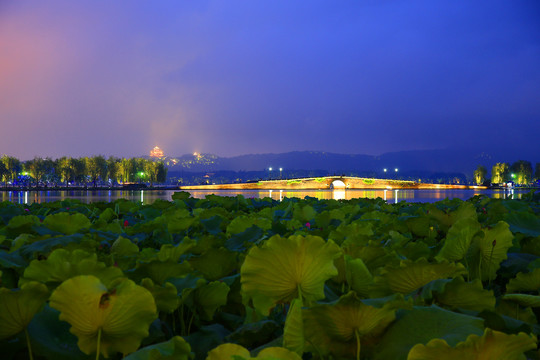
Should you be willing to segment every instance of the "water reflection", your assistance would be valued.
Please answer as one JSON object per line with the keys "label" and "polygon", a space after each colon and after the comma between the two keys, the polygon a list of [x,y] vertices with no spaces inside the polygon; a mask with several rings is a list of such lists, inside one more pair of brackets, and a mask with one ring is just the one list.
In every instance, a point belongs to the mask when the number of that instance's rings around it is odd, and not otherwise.
{"label": "water reflection", "polygon": [[[439,189],[427,190],[410,190],[396,189],[374,190],[356,190],[337,189],[333,190],[220,190],[204,190],[190,191],[192,197],[203,198],[211,194],[234,197],[240,194],[247,198],[263,198],[268,197],[274,200],[281,201],[285,198],[303,198],[307,196],[327,200],[348,200],[358,198],[383,199],[389,203],[397,203],[401,201],[412,202],[433,202],[443,200],[447,198],[459,198],[465,200],[477,195],[485,195],[493,198],[508,199],[519,199],[529,190],[480,190],[476,189],[466,190],[444,190]],[[76,199],[84,203],[97,202],[110,202],[119,199],[124,199],[145,204],[150,204],[159,199],[171,201],[174,190],[101,190],[55,191],[0,191],[0,201],[6,201],[23,204],[39,203],[70,199]]]}

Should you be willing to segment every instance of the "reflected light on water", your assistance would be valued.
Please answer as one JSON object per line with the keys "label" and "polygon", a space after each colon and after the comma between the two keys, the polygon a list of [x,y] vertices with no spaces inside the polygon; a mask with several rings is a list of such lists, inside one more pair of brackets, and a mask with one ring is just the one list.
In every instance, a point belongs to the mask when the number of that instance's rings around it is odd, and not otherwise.
{"label": "reflected light on water", "polygon": [[[304,198],[308,196],[323,200],[349,200],[358,198],[383,199],[389,203],[396,203],[400,201],[415,202],[433,202],[443,200],[447,198],[458,198],[466,200],[476,195],[484,195],[492,198],[505,199],[520,199],[523,194],[529,193],[529,190],[512,189],[502,190],[482,190],[478,189],[464,190],[435,189],[429,190],[382,189],[378,190],[350,189],[318,190],[284,190],[204,190],[190,191],[191,197],[203,199],[210,194],[233,197],[241,195],[247,198],[270,198],[281,202],[285,198]],[[157,199],[172,201],[172,195],[177,191],[171,190],[77,190],[57,191],[51,190],[49,191],[0,191],[0,201],[7,201],[21,204],[38,203],[70,199],[76,199],[84,203],[97,202],[109,202],[121,199],[147,204],[151,204]]]}

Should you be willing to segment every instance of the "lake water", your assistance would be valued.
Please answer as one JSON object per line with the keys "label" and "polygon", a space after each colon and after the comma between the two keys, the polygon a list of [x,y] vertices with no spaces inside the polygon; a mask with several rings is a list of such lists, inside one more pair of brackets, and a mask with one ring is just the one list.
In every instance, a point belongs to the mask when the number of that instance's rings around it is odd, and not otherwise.
{"label": "lake water", "polygon": [[[300,190],[296,191],[284,190],[261,191],[257,190],[195,190],[189,191],[194,198],[204,198],[211,193],[222,196],[235,196],[240,194],[247,198],[259,198],[270,197],[275,200],[281,200],[286,197],[292,197],[303,198],[307,196],[324,199],[380,198],[384,199],[389,203],[396,203],[401,201],[412,202],[433,202],[443,200],[447,198],[458,198],[466,200],[476,195],[484,195],[494,198],[510,198],[519,199],[529,190]],[[85,203],[98,202],[109,202],[119,199],[124,199],[149,204],[158,199],[171,201],[174,190],[80,190],[75,191],[0,191],[0,201],[7,201],[24,204],[49,202],[71,198],[80,200]]]}

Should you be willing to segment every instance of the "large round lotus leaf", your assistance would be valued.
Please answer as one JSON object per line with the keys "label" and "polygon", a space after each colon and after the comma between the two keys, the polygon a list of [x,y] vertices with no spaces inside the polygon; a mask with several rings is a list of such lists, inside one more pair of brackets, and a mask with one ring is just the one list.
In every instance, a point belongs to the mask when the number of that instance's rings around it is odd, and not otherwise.
{"label": "large round lotus leaf", "polygon": [[367,268],[361,258],[355,259],[350,258],[352,257],[345,255],[345,261],[346,271],[345,269],[346,280],[352,290],[353,290],[358,294],[364,297],[368,296],[369,288],[373,281],[373,278],[370,272]]}
{"label": "large round lotus leaf", "polygon": [[[477,219],[477,215],[475,206],[470,202],[465,202],[459,199],[460,203],[458,208],[453,211],[449,211],[449,209],[442,210],[437,208],[435,204],[428,207],[429,215],[432,218],[436,219],[440,224],[442,229],[450,228],[453,224],[462,219]],[[442,202],[437,205],[442,205]]]}
{"label": "large round lotus leaf", "polygon": [[534,237],[540,236],[540,218],[534,214],[526,211],[512,211],[505,216],[505,221],[509,224],[511,231],[515,233],[518,232],[525,234],[529,236]]}
{"label": "large round lotus leaf", "polygon": [[7,225],[7,229],[12,231],[9,232],[17,235],[21,233],[30,231],[32,226],[40,224],[40,220],[37,216],[33,215],[17,215],[10,219]]}
{"label": "large round lotus leaf", "polygon": [[471,278],[479,278],[483,281],[487,281],[496,277],[496,272],[499,268],[501,262],[507,258],[507,251],[512,245],[513,234],[510,232],[508,223],[501,221],[490,229],[484,229],[484,236],[475,237],[471,243],[471,246],[467,257],[467,261],[470,272]]}
{"label": "large round lotus leaf", "polygon": [[374,360],[385,360],[389,359],[398,360],[402,360],[407,359],[407,354],[414,345],[420,343],[426,343],[435,338],[442,338],[452,345],[464,340],[471,334],[483,334],[484,324],[483,319],[453,312],[434,306],[430,307],[416,307],[410,311],[403,311],[403,313],[386,331],[378,345],[374,353]]}
{"label": "large round lotus leaf", "polygon": [[141,286],[142,286],[152,293],[158,310],[159,311],[170,313],[177,309],[179,305],[179,299],[176,288],[172,283],[166,282],[163,286],[154,284],[153,280],[146,278],[141,281]]}
{"label": "large round lotus leaf", "polygon": [[443,291],[437,293],[435,297],[437,302],[451,308],[459,308],[476,311],[490,310],[494,310],[496,301],[493,291],[484,289],[482,283],[479,279],[476,279],[471,282],[465,282],[462,277],[457,277],[446,284]]}
{"label": "large round lotus leaf", "polygon": [[89,275],[81,275],[66,280],[53,292],[50,298],[50,306],[60,311],[60,319],[71,324],[71,332],[78,337],[78,346],[84,353],[89,354],[97,351],[98,341],[98,333],[101,331],[100,352],[106,357],[115,352],[127,354],[137,350],[143,338],[147,337],[150,324],[157,318],[156,306],[152,294],[144,288],[127,279],[119,283],[115,289],[108,290],[97,277]]}
{"label": "large round lotus leaf", "polygon": [[507,301],[511,301],[517,303],[522,306],[527,307],[540,307],[540,296],[535,295],[523,294],[507,294],[503,296],[502,295],[502,299]]}
{"label": "large round lotus leaf", "polygon": [[515,278],[509,280],[509,282],[506,287],[507,291],[511,293],[523,291],[534,291],[538,292],[540,289],[540,268],[535,268],[532,272],[526,273],[518,273]]}
{"label": "large round lotus leaf", "polygon": [[310,349],[314,352],[325,354],[331,354],[335,356],[356,356],[357,350],[360,345],[357,341],[366,335],[375,336],[380,334],[394,319],[399,303],[389,301],[380,308],[368,305],[359,300],[353,291],[342,297],[333,305],[325,304],[317,305],[303,310],[305,338]]}
{"label": "large round lotus leaf", "polygon": [[43,224],[50,229],[56,231],[69,235],[78,232],[83,229],[89,228],[91,226],[91,222],[87,217],[80,213],[71,214],[64,212],[49,215],[44,219]]}
{"label": "large round lotus leaf", "polygon": [[298,235],[285,238],[276,235],[265,242],[262,247],[253,247],[249,252],[241,268],[241,277],[242,291],[246,298],[252,298],[255,308],[267,316],[270,310],[276,303],[289,302],[301,295],[305,301],[314,301],[324,298],[324,282],[337,274],[337,270],[333,264],[334,259],[340,255],[340,248],[331,241],[325,242],[322,238],[315,236],[302,236]]}
{"label": "large round lotus leaf", "polygon": [[471,243],[475,235],[478,234],[481,229],[480,223],[474,218],[465,218],[459,220],[449,229],[445,239],[444,244],[436,258],[439,260],[445,259],[449,261],[459,261],[465,257],[469,249]]}
{"label": "large round lotus leaf", "polygon": [[451,263],[444,261],[437,263],[429,263],[426,259],[422,258],[414,262],[407,260],[402,260],[399,266],[387,266],[381,270],[380,275],[374,277],[374,283],[370,292],[373,297],[379,297],[388,295],[395,293],[408,294],[434,280],[439,279],[452,278],[467,273],[466,267],[459,263]]}
{"label": "large round lotus leaf", "polygon": [[168,341],[145,347],[125,357],[124,360],[189,360],[192,358],[190,345],[180,336],[175,336]]}
{"label": "large round lotus leaf", "polygon": [[285,348],[279,347],[269,347],[260,351],[254,359],[267,360],[301,360],[301,357],[295,353]]}
{"label": "large round lotus leaf", "polygon": [[119,236],[113,243],[111,246],[110,253],[116,257],[121,256],[126,256],[137,255],[140,250],[138,246],[129,239]]}
{"label": "large round lotus leaf", "polygon": [[215,360],[238,359],[245,359],[247,360],[252,359],[250,353],[247,349],[242,346],[235,344],[230,343],[226,343],[218,346],[209,352],[206,360]]}
{"label": "large round lotus leaf", "polygon": [[227,227],[226,232],[228,236],[239,233],[243,232],[247,229],[255,225],[256,226],[264,230],[268,230],[272,227],[272,222],[269,218],[249,216],[242,215],[234,218]]}
{"label": "large round lotus leaf", "polygon": [[501,298],[497,305],[496,310],[495,308],[496,313],[510,317],[521,321],[526,323],[535,324],[537,323],[537,318],[531,307],[522,307],[518,302],[506,300]]}
{"label": "large round lotus leaf", "polygon": [[449,346],[443,339],[434,339],[425,345],[421,344],[415,345],[408,354],[407,360],[452,360],[456,359],[465,360],[526,360],[524,353],[529,350],[536,349],[536,337],[521,333],[515,335],[511,335],[496,331],[486,328],[483,336],[474,335],[470,335],[467,340],[458,344],[454,347]]}
{"label": "large round lotus leaf", "polygon": [[118,268],[114,267],[107,267],[104,263],[97,261],[97,254],[90,254],[82,250],[75,250],[71,252],[64,249],[55,249],[46,260],[32,260],[29,266],[25,269],[24,274],[20,281],[21,284],[34,280],[44,283],[51,289],[53,289],[65,280],[78,275],[93,275],[100,279],[101,282],[108,286],[115,280],[124,276],[122,271]]}
{"label": "large round lotus leaf", "polygon": [[237,254],[224,248],[211,248],[199,256],[191,258],[189,262],[194,269],[200,271],[205,278],[211,281],[220,279],[229,275],[238,267],[237,258]]}
{"label": "large round lotus leaf", "polygon": [[0,288],[0,339],[6,338],[14,335],[24,330],[28,325],[34,316],[41,308],[49,296],[49,292],[46,286],[37,282],[30,282],[16,290],[12,290],[5,288]]}
{"label": "large round lotus leaf", "polygon": [[284,347],[300,355],[303,353],[305,340],[304,336],[303,323],[302,308],[303,304],[301,299],[294,299],[291,303],[286,319],[283,332],[283,347]]}
{"label": "large round lotus leaf", "polygon": [[227,296],[230,290],[229,286],[223,282],[213,281],[200,287],[195,290],[196,304],[197,309],[202,319],[211,321],[217,309],[227,303]]}

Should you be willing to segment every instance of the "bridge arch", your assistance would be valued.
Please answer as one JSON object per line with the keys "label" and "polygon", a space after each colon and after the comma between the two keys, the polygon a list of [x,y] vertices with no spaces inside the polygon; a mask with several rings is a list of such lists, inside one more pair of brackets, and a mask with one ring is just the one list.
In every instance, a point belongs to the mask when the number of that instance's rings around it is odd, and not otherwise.
{"label": "bridge arch", "polygon": [[346,188],[346,184],[341,180],[338,179],[333,181],[330,186],[331,189],[344,189]]}

